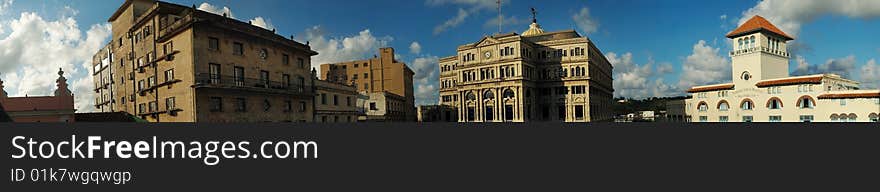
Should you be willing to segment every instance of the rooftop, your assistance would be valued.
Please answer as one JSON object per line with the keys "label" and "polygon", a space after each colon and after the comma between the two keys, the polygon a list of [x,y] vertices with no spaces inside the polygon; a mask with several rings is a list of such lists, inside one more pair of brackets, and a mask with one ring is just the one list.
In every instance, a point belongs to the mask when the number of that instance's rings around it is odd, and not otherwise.
{"label": "rooftop", "polygon": [[726,35],[726,37],[731,38],[739,37],[740,36],[755,32],[763,31],[768,32],[779,35],[789,40],[793,40],[794,38],[790,36],[781,30],[764,18],[758,15],[756,15],[741,25],[737,28]]}

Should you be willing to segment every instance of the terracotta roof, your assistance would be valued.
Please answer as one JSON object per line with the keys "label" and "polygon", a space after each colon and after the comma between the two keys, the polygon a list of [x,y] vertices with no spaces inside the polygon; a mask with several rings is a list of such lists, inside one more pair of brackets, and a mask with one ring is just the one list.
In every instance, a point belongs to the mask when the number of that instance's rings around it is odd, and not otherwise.
{"label": "terracotta roof", "polygon": [[809,84],[820,84],[824,77],[824,75],[812,75],[808,76],[801,76],[784,78],[764,80],[765,81],[760,81],[755,85],[758,87],[783,86],[784,85]]}
{"label": "terracotta roof", "polygon": [[704,92],[708,91],[725,90],[733,89],[734,88],[734,84],[730,83],[725,83],[727,84],[720,84],[703,86],[699,86],[690,88],[687,92],[689,93]]}
{"label": "terracotta roof", "polygon": [[869,90],[867,91],[857,91],[837,92],[833,92],[822,94],[817,97],[820,99],[841,99],[864,98],[880,98],[880,90]]}
{"label": "terracotta roof", "polygon": [[726,37],[731,38],[737,37],[741,35],[746,35],[744,34],[760,31],[765,31],[773,33],[781,36],[789,40],[793,40],[794,38],[790,36],[762,17],[758,15],[756,15],[741,25],[736,29],[727,34]]}
{"label": "terracotta roof", "polygon": [[67,101],[62,101],[62,98],[54,97],[12,97],[6,98],[3,102],[3,104],[5,111],[13,112],[22,111],[49,110],[60,110],[73,109],[73,101],[72,97]]}

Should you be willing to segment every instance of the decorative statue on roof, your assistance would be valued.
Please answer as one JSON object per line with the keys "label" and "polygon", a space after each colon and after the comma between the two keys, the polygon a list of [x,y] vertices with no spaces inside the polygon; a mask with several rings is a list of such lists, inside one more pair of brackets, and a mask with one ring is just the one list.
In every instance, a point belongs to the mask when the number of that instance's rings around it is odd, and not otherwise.
{"label": "decorative statue on roof", "polygon": [[63,75],[64,73],[63,71],[60,67],[58,73],[59,77],[56,81],[57,86],[57,90],[55,92],[55,96],[71,96],[72,92],[68,89],[68,85],[66,81],[66,79]]}

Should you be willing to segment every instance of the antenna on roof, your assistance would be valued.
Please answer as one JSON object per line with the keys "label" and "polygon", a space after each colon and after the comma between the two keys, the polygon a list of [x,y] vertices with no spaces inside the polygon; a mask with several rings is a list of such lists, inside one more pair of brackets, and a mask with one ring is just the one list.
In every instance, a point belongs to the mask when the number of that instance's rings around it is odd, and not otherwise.
{"label": "antenna on roof", "polygon": [[501,0],[497,0],[496,2],[498,11],[498,34],[502,34],[502,29],[503,17],[501,9]]}

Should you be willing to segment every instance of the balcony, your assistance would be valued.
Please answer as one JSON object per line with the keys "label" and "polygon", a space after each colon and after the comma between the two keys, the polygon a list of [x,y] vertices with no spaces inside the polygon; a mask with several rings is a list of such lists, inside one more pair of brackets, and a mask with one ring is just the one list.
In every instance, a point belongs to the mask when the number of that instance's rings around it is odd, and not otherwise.
{"label": "balcony", "polygon": [[777,50],[771,49],[767,47],[752,47],[754,48],[749,48],[737,50],[734,50],[729,52],[729,56],[736,56],[741,55],[758,52],[763,52],[776,55],[783,57],[790,57],[789,53],[783,50]]}
{"label": "balcony", "polygon": [[159,30],[157,34],[157,38],[160,42],[165,40],[163,39],[168,38],[182,30],[180,29],[185,29],[187,25],[194,23],[195,20],[192,13],[185,15],[178,20],[171,23],[166,26],[162,26],[162,29]]}
{"label": "balcony", "polygon": [[270,93],[285,94],[298,94],[309,95],[313,94],[312,86],[306,85],[302,85],[295,83],[290,83],[260,79],[218,75],[214,75],[206,73],[197,73],[194,88],[210,88],[237,89],[247,91],[254,91]]}

